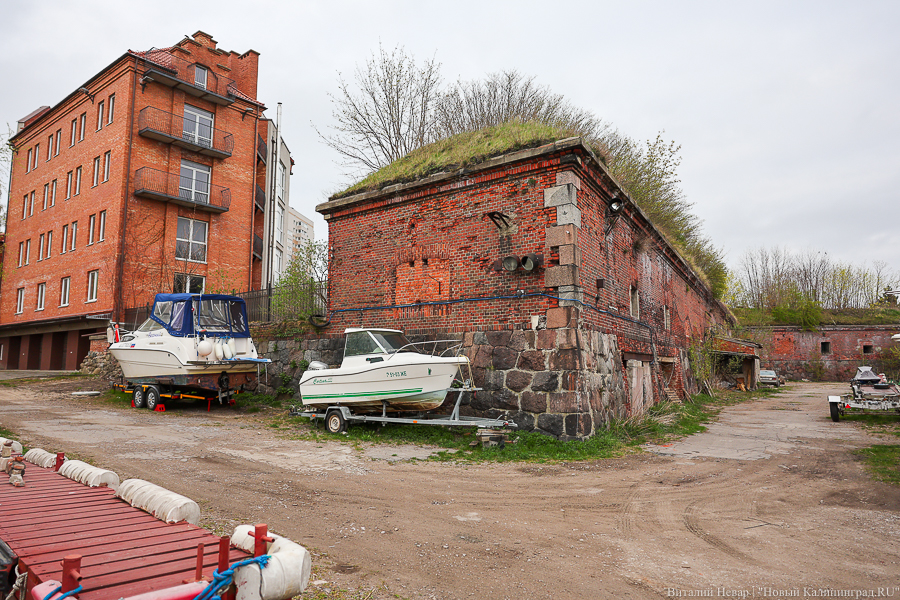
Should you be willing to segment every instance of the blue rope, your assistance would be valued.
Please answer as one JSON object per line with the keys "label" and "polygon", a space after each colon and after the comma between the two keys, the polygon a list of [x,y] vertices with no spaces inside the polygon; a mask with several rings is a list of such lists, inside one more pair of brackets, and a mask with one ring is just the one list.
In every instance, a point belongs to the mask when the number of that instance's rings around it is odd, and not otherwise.
{"label": "blue rope", "polygon": [[195,600],[221,600],[217,592],[231,583],[235,569],[252,564],[259,564],[261,569],[266,567],[271,555],[263,555],[261,556],[247,559],[234,564],[232,566],[221,573],[216,569],[213,574],[213,581],[193,599]]}
{"label": "blue rope", "polygon": [[[68,597],[78,593],[82,591],[83,588],[80,584],[78,587],[63,594],[54,600],[62,600]],[[57,593],[61,591],[62,586],[60,585],[44,597],[44,600],[48,600]]]}

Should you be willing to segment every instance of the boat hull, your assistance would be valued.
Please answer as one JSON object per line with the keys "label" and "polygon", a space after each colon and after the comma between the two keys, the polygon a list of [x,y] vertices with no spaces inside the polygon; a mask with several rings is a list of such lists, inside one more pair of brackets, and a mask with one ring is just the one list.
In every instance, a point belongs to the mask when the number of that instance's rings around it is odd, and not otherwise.
{"label": "boat hull", "polygon": [[418,364],[392,364],[386,361],[383,365],[354,370],[340,369],[329,369],[309,372],[301,379],[299,387],[303,404],[312,409],[340,405],[351,407],[356,412],[362,413],[383,412],[422,412],[436,409],[442,404],[464,358],[443,358]]}
{"label": "boat hull", "polygon": [[171,385],[217,390],[222,387],[220,379],[223,373],[227,374],[229,389],[254,381],[258,372],[258,361],[210,361],[199,364],[184,364],[171,351],[142,348],[119,348],[111,347],[110,352],[118,361],[126,381],[133,384],[167,383]]}

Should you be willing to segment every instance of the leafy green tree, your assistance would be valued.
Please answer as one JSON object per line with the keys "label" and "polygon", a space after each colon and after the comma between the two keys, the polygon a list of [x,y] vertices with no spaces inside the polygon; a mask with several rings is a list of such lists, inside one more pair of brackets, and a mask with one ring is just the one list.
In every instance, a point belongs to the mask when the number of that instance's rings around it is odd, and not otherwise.
{"label": "leafy green tree", "polygon": [[273,296],[273,307],[276,320],[306,320],[310,315],[323,313],[327,305],[327,284],[328,246],[326,241],[309,240],[297,248],[277,281]]}

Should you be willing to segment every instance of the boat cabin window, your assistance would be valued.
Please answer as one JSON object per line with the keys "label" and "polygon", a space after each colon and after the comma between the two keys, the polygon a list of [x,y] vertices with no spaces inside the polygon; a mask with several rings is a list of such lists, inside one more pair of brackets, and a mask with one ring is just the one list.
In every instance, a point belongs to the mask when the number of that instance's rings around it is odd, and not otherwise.
{"label": "boat cabin window", "polygon": [[347,334],[344,357],[372,354],[393,354],[402,348],[406,351],[415,352],[414,348],[402,334],[390,332],[359,331]]}
{"label": "boat cabin window", "polygon": [[210,299],[198,300],[194,299],[194,311],[197,321],[198,329],[215,332],[249,333],[240,302],[231,302],[227,300]]}
{"label": "boat cabin window", "polygon": [[154,331],[162,328],[162,325],[152,319],[148,319],[138,327],[136,331],[147,332]]}
{"label": "boat cabin window", "polygon": [[157,302],[154,307],[154,316],[160,321],[164,323],[169,323],[171,318],[173,302],[169,301]]}
{"label": "boat cabin window", "polygon": [[347,334],[346,339],[344,357],[371,354],[380,354],[384,352],[378,345],[367,330],[360,332],[355,332]]}
{"label": "boat cabin window", "polygon": [[410,342],[401,333],[385,332],[370,332],[380,345],[388,353],[392,353],[396,352],[402,348],[406,352],[415,352],[415,346],[409,346]]}

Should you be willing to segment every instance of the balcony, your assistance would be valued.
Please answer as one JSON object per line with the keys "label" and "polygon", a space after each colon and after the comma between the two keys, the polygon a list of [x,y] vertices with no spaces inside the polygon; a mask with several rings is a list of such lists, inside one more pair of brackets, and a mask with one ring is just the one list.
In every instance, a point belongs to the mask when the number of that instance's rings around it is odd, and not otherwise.
{"label": "balcony", "polygon": [[146,107],[139,112],[139,135],[162,142],[172,144],[202,154],[221,159],[231,157],[234,145],[234,139],[232,135],[221,130],[204,126],[182,116],[169,113],[153,107]]}
{"label": "balcony", "polygon": [[182,187],[182,179],[179,175],[144,167],[135,172],[135,196],[168,202],[198,210],[215,213],[222,213],[228,211],[230,207],[231,198],[230,189],[208,183],[208,193],[189,188],[192,183],[189,179],[183,183],[187,184]]}
{"label": "balcony", "polygon": [[266,197],[265,193],[262,188],[258,185],[256,185],[255,198],[255,202],[256,208],[265,213],[265,205]]}
{"label": "balcony", "polygon": [[141,83],[146,84],[148,80],[181,90],[189,94],[220,105],[231,105],[235,99],[234,83],[232,79],[215,74],[210,68],[197,64],[176,56],[167,51],[154,48],[146,52],[141,52],[145,69]]}
{"label": "balcony", "polygon": [[267,161],[267,145],[263,138],[258,133],[257,148],[257,156],[260,161],[265,165]]}
{"label": "balcony", "polygon": [[260,236],[254,235],[253,246],[253,254],[256,259],[262,260],[263,246],[263,241]]}

